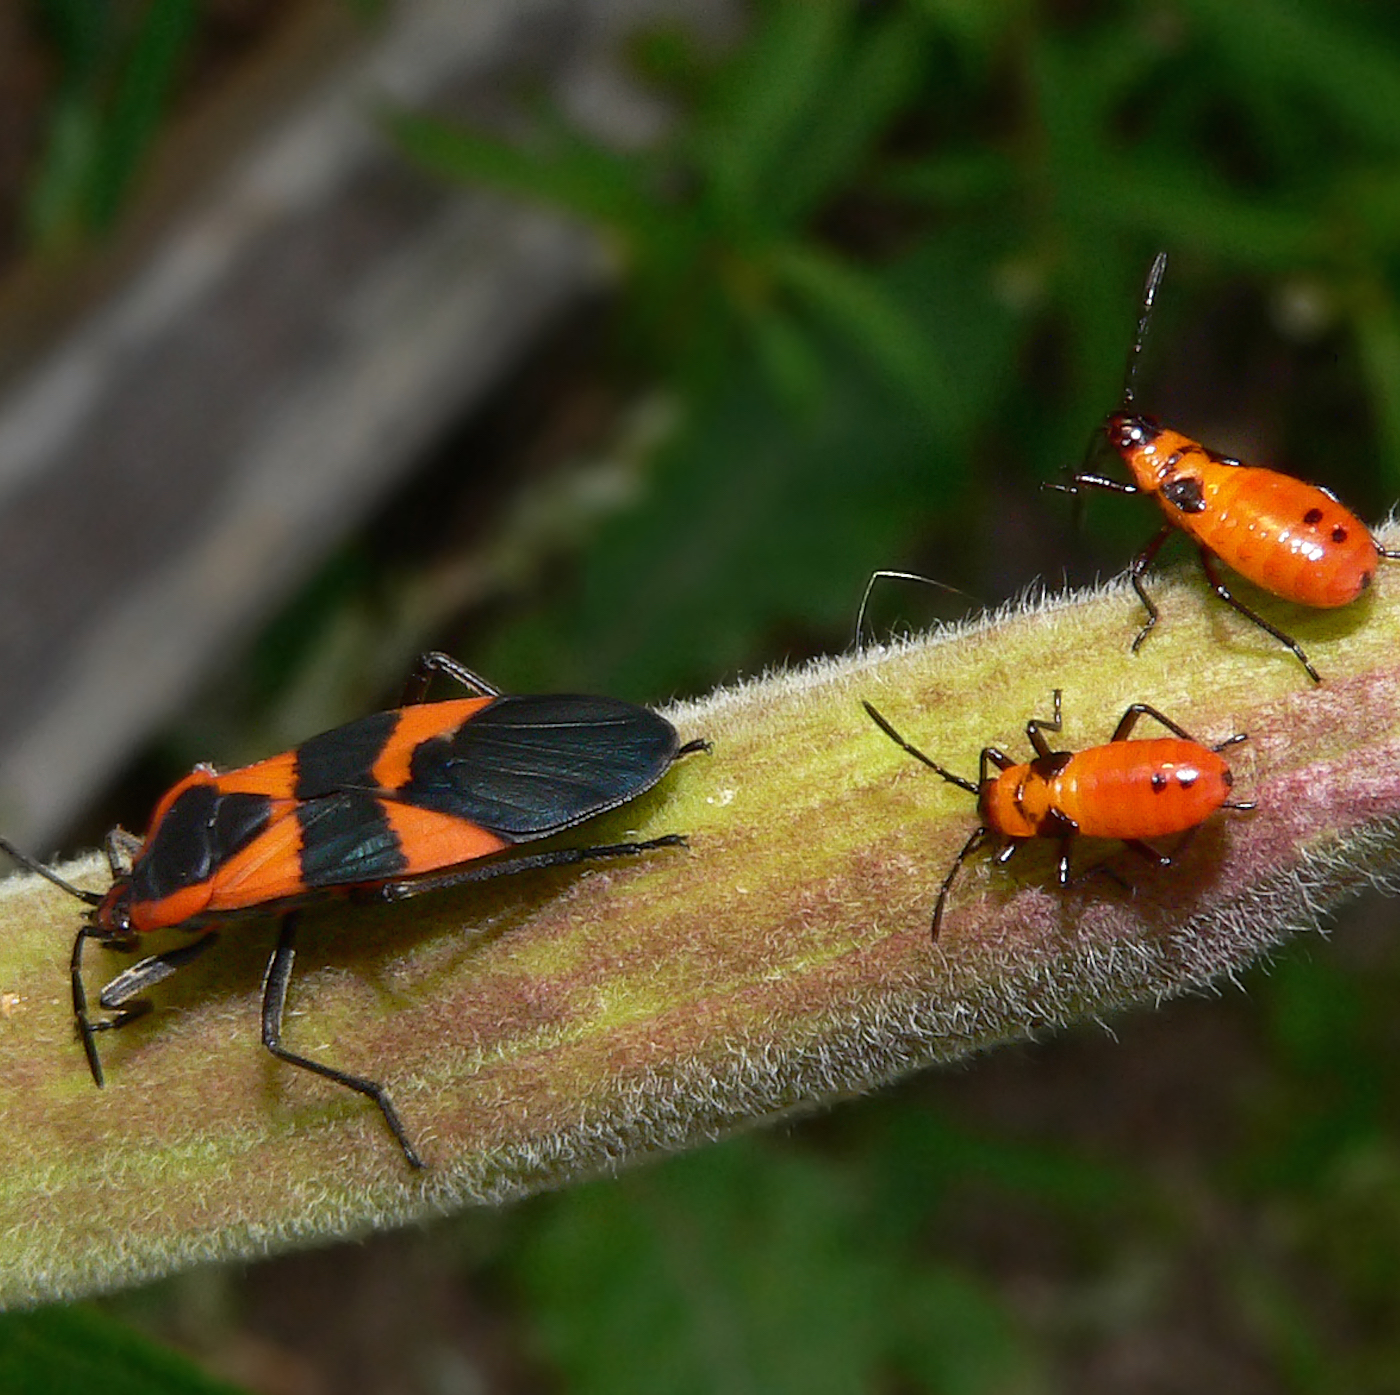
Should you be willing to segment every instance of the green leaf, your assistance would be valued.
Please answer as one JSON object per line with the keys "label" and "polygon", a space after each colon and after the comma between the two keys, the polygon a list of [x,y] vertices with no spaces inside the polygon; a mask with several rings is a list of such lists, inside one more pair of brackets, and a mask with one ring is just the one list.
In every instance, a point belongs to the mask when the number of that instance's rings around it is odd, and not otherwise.
{"label": "green leaf", "polygon": [[46,1308],[33,1312],[0,1314],[0,1389],[7,1395],[119,1395],[238,1395],[235,1387],[205,1376],[191,1361],[160,1346],[90,1307]]}
{"label": "green leaf", "polygon": [[923,203],[960,207],[994,200],[1009,201],[1017,194],[1016,171],[1005,155],[987,150],[956,150],[923,159],[891,162],[880,169],[874,179],[874,188],[886,195]]}
{"label": "green leaf", "polygon": [[1400,314],[1388,288],[1374,284],[1353,316],[1353,324],[1369,389],[1369,396],[1377,416],[1385,464],[1385,472],[1392,489],[1400,484]]}
{"label": "green leaf", "polygon": [[776,395],[797,417],[810,419],[819,411],[821,398],[828,385],[830,366],[824,362],[820,347],[799,322],[780,306],[771,304],[754,305],[745,299],[737,301],[754,353]]}
{"label": "green leaf", "polygon": [[1400,90],[1400,58],[1396,55],[1392,37],[1378,26],[1373,34],[1339,24],[1326,6],[1302,5],[1293,0],[1237,0],[1232,4],[1213,0],[1186,0],[1185,8],[1203,31],[1211,35],[1252,86],[1327,112],[1356,138],[1393,152],[1400,148],[1400,124],[1394,94]]}
{"label": "green leaf", "polygon": [[188,49],[198,14],[195,0],[148,0],[103,119],[88,195],[88,215],[94,227],[107,226],[114,219],[158,129],[179,64]]}
{"label": "green leaf", "polygon": [[801,300],[809,310],[869,361],[914,408],[937,422],[954,410],[954,384],[919,324],[882,285],[874,275],[811,245],[788,245],[773,251],[771,263],[776,282]]}
{"label": "green leaf", "polygon": [[716,82],[687,145],[702,166],[719,224],[735,229],[766,225],[765,205],[771,190],[784,180],[791,143],[827,94],[828,80],[851,19],[851,0],[773,0],[760,9],[755,31]]}
{"label": "green leaf", "polygon": [[[1028,1364],[1026,1345],[1005,1306],[991,1290],[926,1262],[915,1217],[902,1233],[874,1231],[870,1214],[885,1202],[867,1166],[738,1141],[710,1153],[703,1161],[681,1160],[621,1182],[599,1183],[539,1208],[514,1261],[544,1347],[572,1392],[686,1394],[719,1390],[767,1395],[840,1395],[881,1386],[891,1365],[950,1395],[996,1395],[1014,1389]],[[921,1193],[905,1198],[917,1213]]]}
{"label": "green leaf", "polygon": [[532,141],[515,143],[432,117],[385,109],[381,114],[382,124],[401,150],[424,169],[460,183],[480,184],[578,217],[600,229],[622,235],[628,251],[656,235],[664,214],[662,208],[644,188],[639,160],[615,154],[558,127]]}
{"label": "green leaf", "polygon": [[867,36],[832,76],[811,120],[768,194],[773,207],[767,218],[776,229],[796,230],[844,190],[858,184],[875,148],[899,113],[908,108],[920,85],[926,63],[922,27],[906,12],[897,12]]}
{"label": "green leaf", "polygon": [[1171,162],[1146,157],[1130,160],[1104,159],[1093,182],[1093,201],[1099,217],[1107,224],[1116,224],[1141,242],[1192,250],[1244,268],[1274,271],[1289,269],[1315,259],[1322,241],[1316,208],[1279,200],[1269,201],[1229,186],[1197,162]]}

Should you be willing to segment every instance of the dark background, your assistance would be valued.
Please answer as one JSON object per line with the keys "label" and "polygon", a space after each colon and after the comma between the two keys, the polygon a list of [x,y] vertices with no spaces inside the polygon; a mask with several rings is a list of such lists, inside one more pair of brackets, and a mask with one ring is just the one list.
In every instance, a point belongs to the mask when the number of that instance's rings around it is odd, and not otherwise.
{"label": "dark background", "polygon": [[[155,796],[195,760],[274,747],[313,689],[322,705],[387,699],[374,655],[413,597],[489,561],[493,583],[422,635],[513,690],[581,687],[663,704],[760,668],[845,648],[865,578],[877,566],[904,566],[966,593],[884,588],[872,621],[881,633],[1002,601],[1034,581],[1118,571],[1157,525],[1149,505],[1094,502],[1082,534],[1039,484],[1082,460],[1091,429],[1118,400],[1144,272],[1159,248],[1173,257],[1137,379],[1142,406],[1219,449],[1324,482],[1368,519],[1391,506],[1400,467],[1400,14],[1356,0],[1180,0],[1169,4],[954,1],[770,3],[753,5],[737,47],[698,41],[680,25],[635,34],[625,62],[675,113],[659,142],[624,154],[575,129],[541,91],[519,90],[512,137],[386,114],[405,159],[437,177],[483,182],[597,227],[616,259],[618,282],[560,316],[489,401],[443,436],[412,478],[283,608],[69,830],[68,847],[91,844],[113,820],[139,828]],[[925,1392],[1400,1391],[1400,1190],[1394,910],[1375,895],[1238,986],[925,1077],[819,1117],[498,1212],[256,1265],[197,1272],[102,1301],[102,1311],[195,1355],[206,1370],[260,1392]],[[0,251],[14,260],[89,257],[114,233],[165,128],[276,29],[279,7],[246,2],[168,7],[168,44],[141,43],[156,6],[33,0],[0,29]],[[126,134],[75,157],[62,132],[81,122]]]}

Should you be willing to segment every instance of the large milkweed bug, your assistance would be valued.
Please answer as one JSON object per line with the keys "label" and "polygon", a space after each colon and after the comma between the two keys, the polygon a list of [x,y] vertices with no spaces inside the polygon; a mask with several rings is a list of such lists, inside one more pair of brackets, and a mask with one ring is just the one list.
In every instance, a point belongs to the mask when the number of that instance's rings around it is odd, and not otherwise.
{"label": "large milkweed bug", "polygon": [[[1169,867],[1182,850],[1180,845],[1169,855],[1158,852],[1144,840],[1184,833],[1188,837],[1217,809],[1253,810],[1255,803],[1229,801],[1234,776],[1218,752],[1247,738],[1237,733],[1212,747],[1204,746],[1158,710],[1144,703],[1131,704],[1124,712],[1108,744],[1075,752],[1051,750],[1044,734],[1061,732],[1061,690],[1055,689],[1053,719],[1030,718],[1025,731],[1036,756],[1028,763],[1016,763],[996,747],[982,748],[976,784],[948,771],[904,738],[868,700],[863,704],[869,716],[892,741],[947,781],[977,796],[981,823],[963,846],[942,884],[932,916],[931,935],[937,940],[949,891],[964,861],[991,839],[1002,843],[995,860],[1004,866],[1025,842],[1040,837],[1059,842],[1058,885],[1069,886],[1071,845],[1078,836],[1121,840],[1129,849],[1160,867]],[[1128,740],[1139,719],[1150,716],[1172,733],[1172,737]]]}
{"label": "large milkweed bug", "polygon": [[1155,297],[1167,264],[1165,252],[1154,258],[1145,286],[1141,314],[1130,351],[1121,407],[1104,421],[1103,434],[1131,470],[1133,484],[1083,471],[1066,483],[1043,486],[1076,495],[1082,488],[1154,496],[1168,522],[1134,559],[1129,577],[1149,617],[1132,644],[1135,653],[1158,621],[1158,612],[1141,579],[1164,543],[1177,528],[1196,541],[1205,573],[1216,595],[1292,651],[1315,683],[1322,680],[1298,641],[1236,598],[1219,575],[1218,560],[1277,597],[1312,607],[1331,608],[1349,604],[1371,585],[1379,558],[1400,559],[1400,552],[1383,549],[1366,526],[1327,490],[1271,469],[1249,466],[1211,450],[1135,410],[1135,376]]}
{"label": "large milkweed bug", "polygon": [[[279,914],[281,930],[264,981],[261,1014],[262,1043],[277,1057],[373,1099],[411,1166],[423,1166],[383,1086],[290,1051],[281,1044],[284,1007],[293,964],[299,905],[331,893],[388,901],[497,876],[684,845],[683,836],[510,855],[515,845],[552,836],[636,798],[659,781],[677,757],[709,747],[700,739],[681,745],[672,724],[648,709],[616,699],[573,695],[507,696],[443,653],[421,655],[398,707],[316,735],[289,752],[225,774],[201,765],[160,799],[144,841],[117,829],[106,840],[114,881],[105,894],[81,890],[0,838],[0,848],[91,907],[74,940],[70,968],[74,1019],[95,1083],[105,1083],[95,1035],[126,1024],[150,1009],[141,994],[207,949],[219,936],[216,927],[242,915]],[[89,938],[122,952],[134,952],[143,934],[171,928],[199,933],[199,939],[137,961],[103,987],[98,1001],[112,1016],[93,1018],[82,979],[82,949]],[[449,701],[425,701],[434,675],[452,678],[475,696]]]}

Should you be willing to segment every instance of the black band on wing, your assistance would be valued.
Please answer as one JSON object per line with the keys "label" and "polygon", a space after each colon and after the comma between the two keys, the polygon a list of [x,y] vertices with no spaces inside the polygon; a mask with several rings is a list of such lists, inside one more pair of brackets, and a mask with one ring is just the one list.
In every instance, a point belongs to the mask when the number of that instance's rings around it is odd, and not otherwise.
{"label": "black band on wing", "polygon": [[409,864],[380,800],[370,793],[351,791],[303,802],[295,808],[302,834],[301,865],[302,881],[307,889],[372,882],[393,877],[403,872]]}
{"label": "black band on wing", "polygon": [[131,881],[132,900],[137,903],[157,902],[185,887],[201,883],[263,831],[270,817],[271,801],[267,796],[248,793],[221,793],[214,784],[195,784],[179,796],[156,827],[133,866]]}
{"label": "black band on wing", "polygon": [[310,738],[296,748],[296,783],[293,796],[300,800],[311,800],[347,789],[365,789],[374,787],[373,768],[398,724],[398,712],[386,711],[372,714]]}
{"label": "black band on wing", "polygon": [[394,793],[395,799],[423,808],[460,817],[509,838],[521,840],[547,836],[632,799],[657,783],[675,757],[679,741],[672,724],[648,709],[612,698],[566,695],[500,696],[450,733],[423,742],[412,755],[409,780]]}

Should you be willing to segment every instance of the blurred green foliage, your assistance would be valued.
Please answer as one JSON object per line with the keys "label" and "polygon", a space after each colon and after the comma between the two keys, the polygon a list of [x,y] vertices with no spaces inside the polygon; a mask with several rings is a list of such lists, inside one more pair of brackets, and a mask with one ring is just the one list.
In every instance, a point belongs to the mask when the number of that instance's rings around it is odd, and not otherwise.
{"label": "blurred green foliage", "polygon": [[31,244],[48,251],[67,246],[114,223],[162,121],[174,81],[196,31],[198,0],[149,0],[135,5],[117,0],[29,0],[41,31],[49,41],[56,68],[45,146],[31,184],[26,216]]}
{"label": "blurred green foliage", "polygon": [[106,1395],[238,1395],[234,1387],[202,1375],[190,1361],[158,1348],[117,1321],[90,1306],[0,1315],[0,1388],[8,1395],[89,1395],[100,1390]]}

